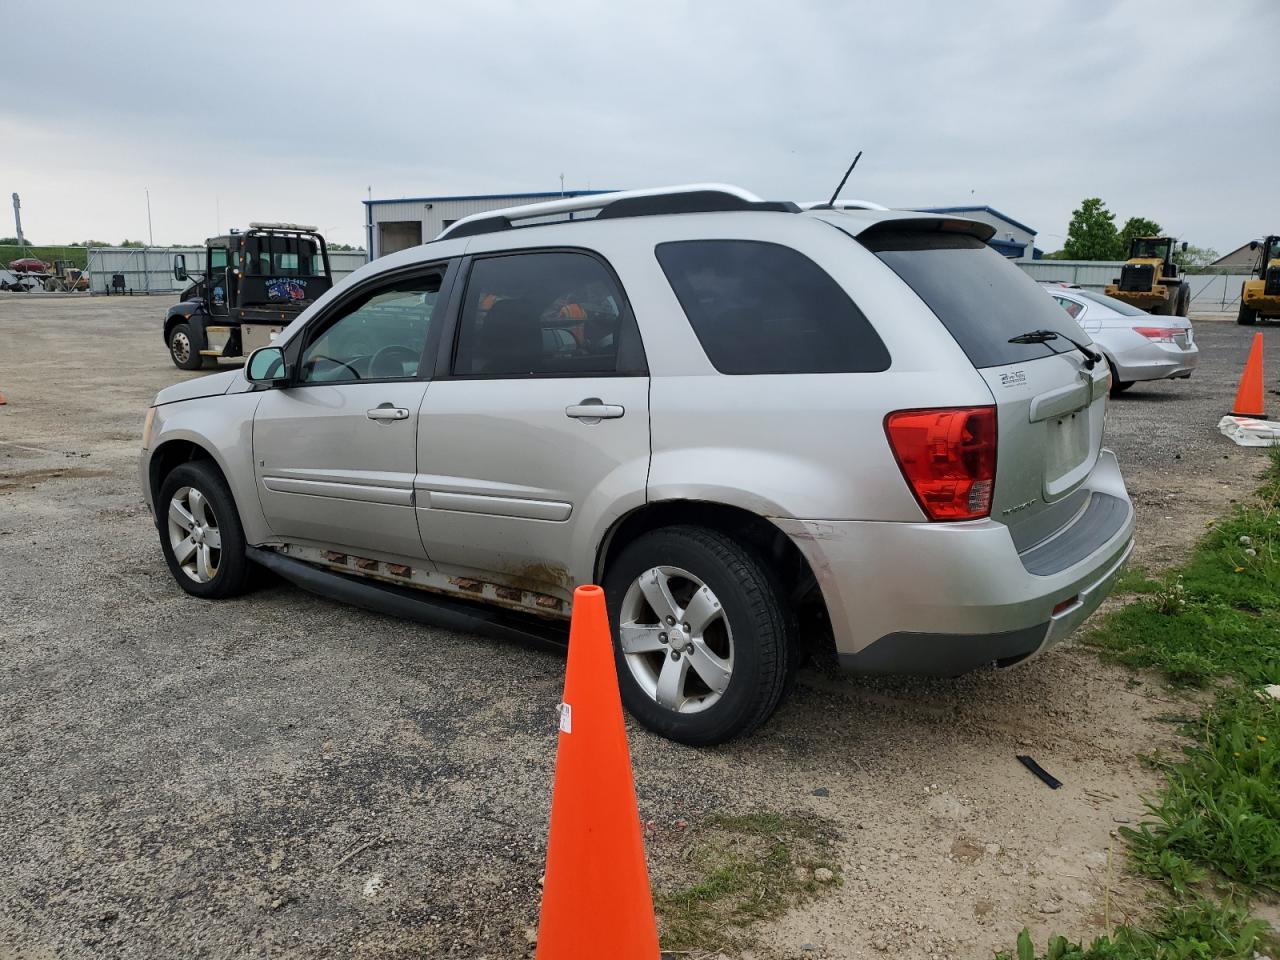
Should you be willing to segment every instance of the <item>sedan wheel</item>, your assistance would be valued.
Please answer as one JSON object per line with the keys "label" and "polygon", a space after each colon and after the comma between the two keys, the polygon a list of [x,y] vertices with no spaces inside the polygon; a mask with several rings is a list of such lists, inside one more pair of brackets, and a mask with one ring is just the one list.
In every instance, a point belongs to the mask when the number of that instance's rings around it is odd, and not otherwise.
{"label": "sedan wheel", "polygon": [[168,537],[175,561],[183,573],[198,583],[207,583],[216,578],[221,557],[222,541],[217,518],[207,497],[194,487],[184,486],[173,493],[168,506]]}
{"label": "sedan wheel", "polygon": [[693,713],[713,707],[720,699],[732,678],[734,659],[733,634],[717,595],[695,575],[677,566],[656,566],[645,571],[632,582],[623,599],[619,617],[619,641],[625,661],[639,687],[662,707],[681,713]]}

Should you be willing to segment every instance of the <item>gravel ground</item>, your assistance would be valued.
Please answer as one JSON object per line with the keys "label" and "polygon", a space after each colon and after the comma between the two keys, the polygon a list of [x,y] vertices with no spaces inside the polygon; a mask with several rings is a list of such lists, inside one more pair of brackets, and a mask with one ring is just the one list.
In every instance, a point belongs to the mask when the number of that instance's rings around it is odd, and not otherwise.
{"label": "gravel ground", "polygon": [[[522,957],[539,896],[563,659],[553,654],[382,618],[276,585],[238,600],[207,604],[187,596],[171,581],[137,491],[136,456],[144,407],[157,389],[184,376],[170,365],[158,331],[166,300],[0,297],[0,529],[0,957]],[[950,681],[866,681],[805,670],[790,703],[753,739],[696,752],[631,728],[640,812],[655,825],[649,853],[659,885],[680,866],[679,819],[693,832],[710,812],[815,812],[837,824],[845,885],[759,932],[758,957],[988,957],[1025,923],[1091,936],[1099,930],[1105,858],[1116,820],[1137,816],[1153,775],[1132,759],[1170,736],[1154,717],[1171,709],[1158,685],[1127,686],[1123,674],[1068,646],[1007,674],[984,673]],[[1142,562],[1156,567],[1178,557],[1209,519],[1250,488],[1263,455],[1236,448],[1215,434],[1248,350],[1249,332],[1221,320],[1199,320],[1202,368],[1191,381],[1138,386],[1113,404],[1108,428],[1139,509]],[[1031,752],[1066,785],[1051,793],[1016,764],[1013,754]],[[1113,913],[1141,909],[1139,893],[1113,889]]]}

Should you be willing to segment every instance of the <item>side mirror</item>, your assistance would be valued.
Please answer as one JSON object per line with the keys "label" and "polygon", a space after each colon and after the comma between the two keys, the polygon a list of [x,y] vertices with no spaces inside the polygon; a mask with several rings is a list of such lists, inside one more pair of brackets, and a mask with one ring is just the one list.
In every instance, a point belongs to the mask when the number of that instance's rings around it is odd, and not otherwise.
{"label": "side mirror", "polygon": [[1188,242],[1184,241],[1181,244],[1181,251],[1186,252],[1188,248]]}
{"label": "side mirror", "polygon": [[173,275],[176,280],[183,281],[188,280],[188,275],[185,263],[185,254],[175,254],[173,264]]}
{"label": "side mirror", "polygon": [[266,346],[258,349],[249,355],[244,368],[246,379],[255,384],[282,385],[288,381],[289,372],[282,348],[275,346]]}

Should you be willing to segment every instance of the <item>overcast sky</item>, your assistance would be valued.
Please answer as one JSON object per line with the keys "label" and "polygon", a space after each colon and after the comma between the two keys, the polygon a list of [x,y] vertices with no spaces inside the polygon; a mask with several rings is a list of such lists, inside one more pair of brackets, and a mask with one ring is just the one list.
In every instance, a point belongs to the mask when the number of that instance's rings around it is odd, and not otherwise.
{"label": "overcast sky", "polygon": [[[828,196],[855,151],[866,151],[844,194],[897,206],[988,204],[1039,230],[1042,249],[1059,249],[1071,211],[1084,196],[1102,196],[1117,216],[1148,215],[1185,240],[1225,252],[1250,238],[1280,229],[1280,191],[1273,172],[1280,153],[1280,108],[1275,81],[1280,2],[1020,2],[1014,3],[660,2],[279,3],[61,3],[55,23],[9,33],[4,45],[6,95],[0,102],[0,196],[22,195],[24,232],[35,243],[147,238],[147,188],[157,244],[191,242],[255,219],[317,223],[331,240],[360,244],[367,186],[375,198],[556,190],[563,172],[566,187],[637,187],[706,180],[736,183],[771,199],[813,199]],[[8,212],[0,218],[0,236],[13,232]],[[13,21],[20,0],[0,0]]]}

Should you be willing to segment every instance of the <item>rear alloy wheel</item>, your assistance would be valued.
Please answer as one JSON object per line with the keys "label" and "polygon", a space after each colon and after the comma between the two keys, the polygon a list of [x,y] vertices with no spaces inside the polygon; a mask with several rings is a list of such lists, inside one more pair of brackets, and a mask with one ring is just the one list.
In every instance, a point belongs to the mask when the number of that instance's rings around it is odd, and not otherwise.
{"label": "rear alloy wheel", "polygon": [[623,702],[641,723],[663,736],[692,745],[713,745],[748,732],[766,720],[777,707],[796,659],[789,655],[795,627],[782,591],[768,567],[751,550],[715,530],[685,526],[653,530],[626,547],[606,574],[606,590],[615,637],[615,653]]}
{"label": "rear alloy wheel", "polygon": [[242,528],[229,490],[219,471],[209,461],[194,461],[177,466],[162,482],[156,504],[162,550],[173,577],[186,592],[209,599],[233,596],[244,591],[248,581],[249,567]]}

